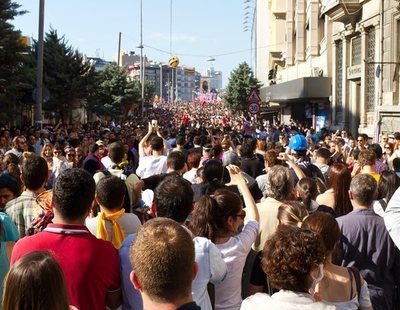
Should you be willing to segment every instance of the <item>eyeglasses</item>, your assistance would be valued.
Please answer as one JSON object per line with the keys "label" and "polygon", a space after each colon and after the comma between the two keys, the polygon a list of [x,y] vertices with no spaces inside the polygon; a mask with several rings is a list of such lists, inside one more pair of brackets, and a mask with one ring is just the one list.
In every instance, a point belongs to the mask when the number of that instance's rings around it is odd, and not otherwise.
{"label": "eyeglasses", "polygon": [[246,215],[246,214],[245,210],[242,210],[240,214],[235,215],[234,217],[240,217],[243,221],[245,219]]}
{"label": "eyeglasses", "polygon": [[67,154],[67,157],[75,157],[75,154]]}

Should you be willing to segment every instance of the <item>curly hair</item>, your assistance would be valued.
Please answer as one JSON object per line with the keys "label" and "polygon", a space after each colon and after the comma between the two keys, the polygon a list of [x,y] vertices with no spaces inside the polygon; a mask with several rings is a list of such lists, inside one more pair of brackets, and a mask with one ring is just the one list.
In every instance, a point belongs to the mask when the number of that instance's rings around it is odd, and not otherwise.
{"label": "curly hair", "polygon": [[287,290],[299,292],[308,292],[312,282],[310,275],[311,271],[324,262],[324,257],[323,244],[317,234],[309,230],[301,228],[288,226],[283,226],[275,232],[265,244],[262,256],[262,268],[267,275],[272,287],[279,290]]}
{"label": "curly hair", "polygon": [[282,161],[278,159],[279,153],[280,152],[274,149],[269,149],[271,150],[266,151],[264,156],[264,160],[266,164],[270,167],[277,165],[282,165]]}

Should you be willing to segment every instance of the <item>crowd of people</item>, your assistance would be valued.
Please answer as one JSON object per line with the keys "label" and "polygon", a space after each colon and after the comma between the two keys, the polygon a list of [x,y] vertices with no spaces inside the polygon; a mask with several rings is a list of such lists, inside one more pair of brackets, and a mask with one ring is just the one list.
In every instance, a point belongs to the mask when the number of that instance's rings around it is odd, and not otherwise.
{"label": "crowd of people", "polygon": [[43,129],[0,127],[1,174],[0,179],[0,275],[3,309],[213,309],[220,310],[251,309],[400,309],[400,133],[382,134],[378,143],[372,143],[366,134],[353,136],[346,129],[316,133],[314,129],[298,122],[282,124],[245,116],[235,116],[218,104],[188,103],[184,105],[161,105],[142,118],[136,118],[117,124],[113,122],[47,126]]}

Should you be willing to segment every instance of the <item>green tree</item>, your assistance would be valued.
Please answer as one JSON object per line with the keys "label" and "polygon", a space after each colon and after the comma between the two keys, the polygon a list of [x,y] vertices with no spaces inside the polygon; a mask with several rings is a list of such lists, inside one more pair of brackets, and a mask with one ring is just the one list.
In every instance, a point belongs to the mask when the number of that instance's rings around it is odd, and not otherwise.
{"label": "green tree", "polygon": [[97,81],[98,86],[95,92],[89,101],[89,109],[99,115],[106,115],[114,117],[120,117],[125,114],[126,110],[131,107],[132,103],[140,101],[140,87],[139,83],[128,81],[126,68],[119,67],[115,62],[111,64],[106,66],[99,74]]}
{"label": "green tree", "polygon": [[[145,80],[144,87],[144,101],[147,106],[151,105],[154,99],[155,93],[155,87],[153,83],[146,81]],[[142,84],[138,83],[138,86],[141,87],[141,85]]]}
{"label": "green tree", "polygon": [[228,84],[224,98],[226,104],[234,113],[242,112],[247,110],[247,100],[249,96],[252,89],[258,89],[263,85],[255,78],[251,69],[246,62],[242,62],[237,68],[233,70],[230,76]]}
{"label": "green tree", "polygon": [[[84,61],[83,57],[78,51],[69,46],[63,35],[59,37],[56,30],[51,29],[46,35],[44,42],[44,86],[48,88],[50,94],[49,99],[43,105],[43,110],[54,112],[65,121],[69,121],[72,108],[77,108],[82,106],[92,91],[94,91],[93,86],[96,79],[96,73],[88,61]],[[37,53],[37,41],[34,48]]]}
{"label": "green tree", "polygon": [[0,120],[8,123],[15,120],[20,111],[22,98],[28,90],[32,90],[34,81],[34,71],[32,63],[32,56],[30,53],[30,48],[22,42],[20,31],[14,29],[14,27],[10,22],[16,17],[27,12],[19,10],[20,5],[10,0],[0,0],[0,107]]}

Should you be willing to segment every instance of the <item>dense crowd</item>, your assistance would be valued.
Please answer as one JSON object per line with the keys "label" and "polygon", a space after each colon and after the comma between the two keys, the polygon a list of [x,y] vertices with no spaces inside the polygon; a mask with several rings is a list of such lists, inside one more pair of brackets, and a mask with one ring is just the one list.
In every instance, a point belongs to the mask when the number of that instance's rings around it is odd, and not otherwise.
{"label": "dense crowd", "polygon": [[117,123],[113,121],[66,125],[61,123],[38,130],[32,127],[18,128],[0,127],[1,174],[0,179],[0,275],[3,309],[211,309],[393,309],[400,309],[400,133],[382,134],[378,143],[372,143],[366,134],[352,135],[347,129],[315,132],[311,127],[296,121],[286,124],[248,116],[235,116],[218,103],[187,103],[183,105],[162,104],[145,115]]}

